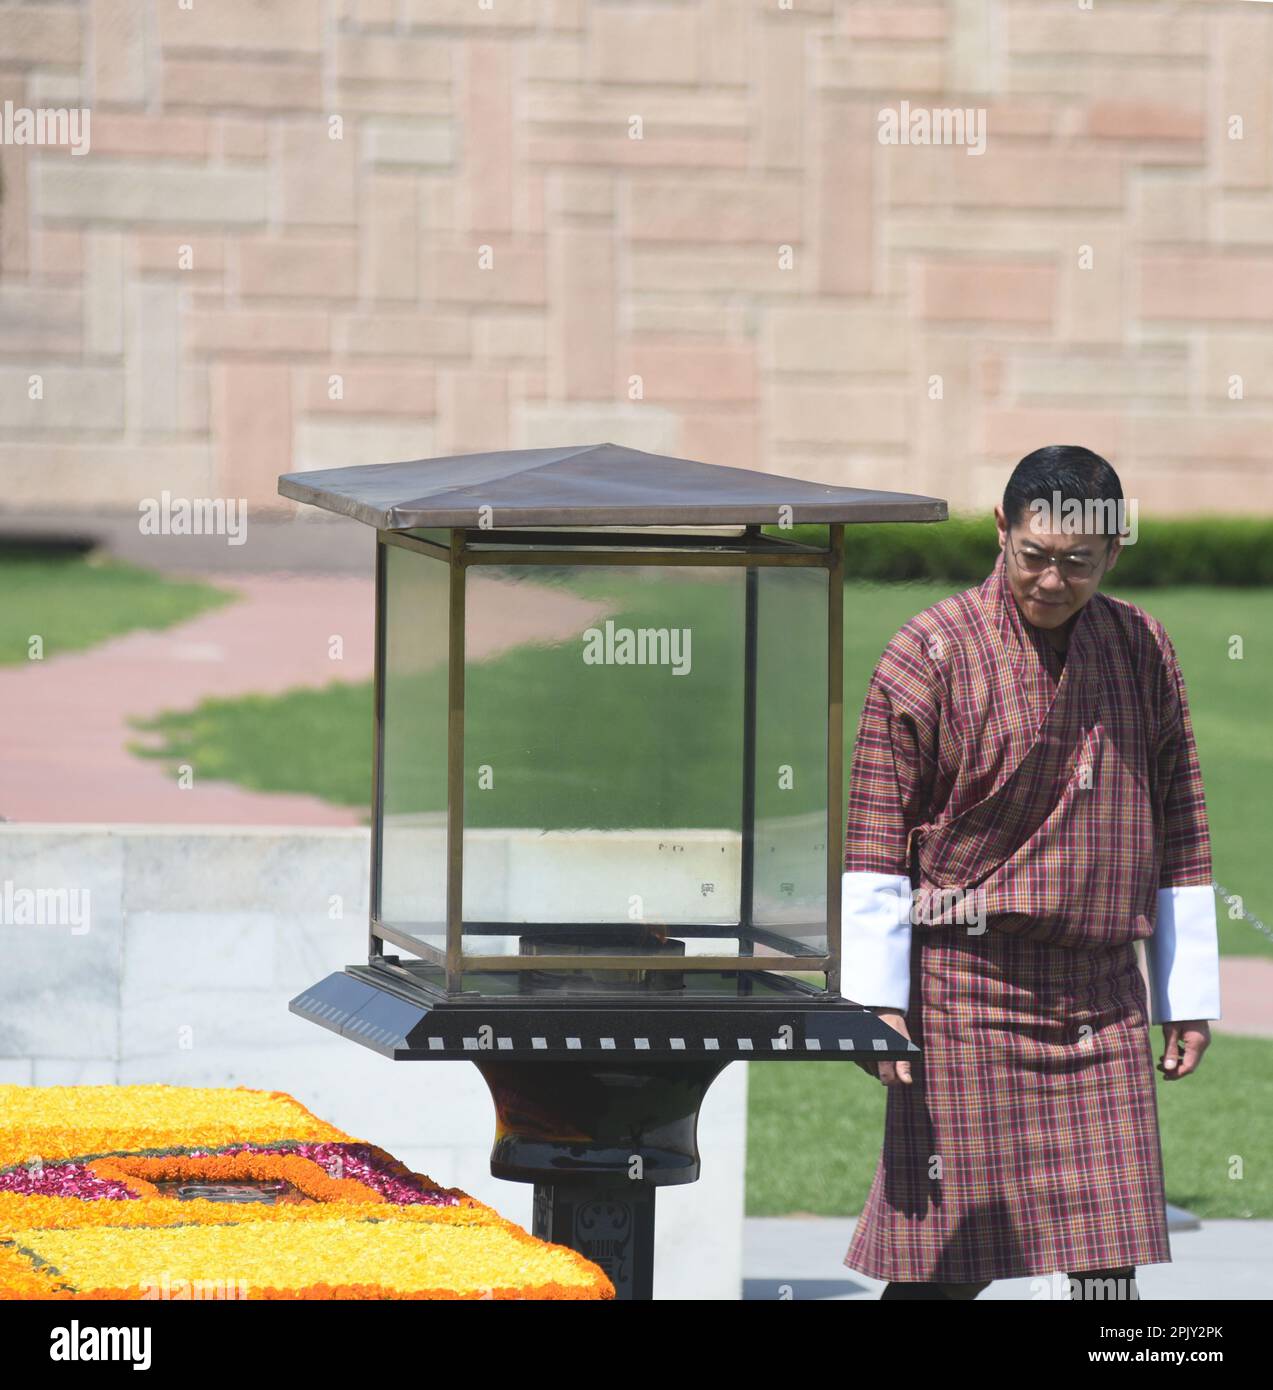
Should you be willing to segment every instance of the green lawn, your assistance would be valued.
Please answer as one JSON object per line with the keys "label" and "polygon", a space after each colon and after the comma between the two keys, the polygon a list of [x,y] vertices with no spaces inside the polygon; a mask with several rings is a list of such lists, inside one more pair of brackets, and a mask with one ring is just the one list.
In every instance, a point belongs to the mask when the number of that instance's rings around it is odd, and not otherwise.
{"label": "green lawn", "polygon": [[[785,1062],[749,1065],[749,1110],[746,1187],[748,1215],[783,1215],[795,1212],[840,1216],[858,1214],[864,1205],[880,1151],[887,1091],[853,1064]],[[1273,1218],[1273,1042],[1217,1033],[1198,1073],[1179,1082],[1156,1080],[1168,1200],[1200,1217]],[[1151,1031],[1156,1058],[1161,1049],[1161,1029]]]}
{"label": "green lawn", "polygon": [[[741,744],[742,586],[691,574],[660,584],[596,571],[568,581],[569,590],[611,603],[616,625],[689,628],[693,639],[688,677],[675,676],[666,665],[585,666],[578,636],[554,644],[529,642],[467,669],[465,720],[469,824],[513,826],[719,826],[739,823]],[[321,692],[295,691],[278,697],[208,701],[192,711],[171,712],[138,727],[162,737],[147,755],[193,764],[206,777],[223,777],[260,790],[309,791],[343,804],[367,807],[370,795],[370,685],[332,686]],[[786,572],[764,588],[761,640],[773,652],[760,685],[762,747],[783,730],[781,756],[797,770],[785,810],[798,813],[816,807],[822,789],[817,774],[823,740],[817,721],[825,683],[809,680],[826,642],[797,600],[813,571]],[[442,811],[445,797],[445,670],[438,665],[394,676],[387,687],[387,737],[416,746],[393,781],[395,810]],[[494,787],[476,793],[478,768],[494,769]]]}
{"label": "green lawn", "polygon": [[232,594],[201,582],[171,579],[115,560],[76,556],[49,558],[22,553],[0,555],[0,588],[5,600],[0,605],[0,665],[29,661],[33,636],[42,639],[44,660],[69,651],[83,650],[109,638],[138,629],[163,629],[233,599]]}
{"label": "green lawn", "polygon": [[[1273,840],[1270,830],[1270,790],[1273,776],[1273,589],[1177,588],[1123,594],[1163,621],[1177,650],[1185,678],[1204,779],[1213,846],[1214,876],[1228,891],[1241,897],[1243,909],[1273,929],[1273,884],[1267,872]],[[1222,951],[1273,955],[1273,939],[1244,920],[1232,920],[1223,902],[1220,915]],[[1243,638],[1241,660],[1229,656],[1233,637]]]}
{"label": "green lawn", "polygon": [[[567,824],[609,826],[729,824],[739,761],[736,627],[718,584],[635,584],[597,573],[570,582],[571,589],[614,601],[616,624],[691,626],[696,679],[685,682],[656,667],[581,668],[576,644],[526,645],[469,669],[467,749],[472,787],[479,764],[496,769],[495,788],[469,799],[470,824],[546,824],[556,814]],[[1178,588],[1125,593],[1164,621],[1179,652],[1189,690],[1212,822],[1216,878],[1241,898],[1246,911],[1273,927],[1273,887],[1265,873],[1270,847],[1267,788],[1273,784],[1273,645],[1273,589]],[[260,790],[309,792],[342,804],[367,807],[370,793],[370,685],[332,684],[324,690],[206,702],[194,710],[167,713],[146,727],[161,737],[149,754]],[[909,616],[957,589],[956,585],[851,583],[845,594],[845,777],[868,674],[887,639]],[[761,641],[775,654],[761,691],[762,754],[767,747],[765,711],[810,708],[818,648],[816,627],[800,616],[792,593],[774,593]],[[421,752],[395,788],[396,806],[441,811],[443,738],[440,727],[420,725]],[[1273,955],[1273,938],[1222,910],[1222,950]],[[441,667],[403,679],[401,708],[436,709],[443,705]],[[814,754],[815,721],[796,719],[797,742],[784,759],[797,768]],[[788,810],[811,806],[817,778],[797,776]],[[1230,659],[1230,638],[1244,637],[1242,660]],[[610,770],[605,783],[582,770],[601,766]],[[510,707],[521,711],[517,727],[503,715]]]}

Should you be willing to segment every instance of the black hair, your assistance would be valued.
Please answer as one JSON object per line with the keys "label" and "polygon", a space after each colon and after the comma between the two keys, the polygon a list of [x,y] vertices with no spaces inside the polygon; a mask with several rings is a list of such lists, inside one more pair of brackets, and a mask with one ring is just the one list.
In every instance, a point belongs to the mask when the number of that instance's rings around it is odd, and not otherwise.
{"label": "black hair", "polygon": [[1050,509],[1054,503],[1104,503],[1106,507],[1094,509],[1098,516],[1104,514],[1110,517],[1109,533],[1121,528],[1123,493],[1120,480],[1114,469],[1103,457],[1084,447],[1073,445],[1050,445],[1037,449],[1020,460],[1007,482],[1002,503],[1008,526],[1015,526],[1023,520],[1032,503],[1045,502]]}

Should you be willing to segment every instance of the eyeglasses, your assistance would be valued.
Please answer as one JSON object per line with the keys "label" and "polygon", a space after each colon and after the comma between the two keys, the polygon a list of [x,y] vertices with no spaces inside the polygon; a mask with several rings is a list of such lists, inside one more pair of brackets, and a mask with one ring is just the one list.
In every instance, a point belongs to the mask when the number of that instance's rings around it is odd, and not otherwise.
{"label": "eyeglasses", "polygon": [[1097,570],[1100,562],[1094,559],[1078,556],[1055,556],[1037,549],[1019,550],[1008,538],[1014,557],[1024,572],[1035,575],[1042,574],[1054,564],[1063,578],[1076,581],[1089,580]]}

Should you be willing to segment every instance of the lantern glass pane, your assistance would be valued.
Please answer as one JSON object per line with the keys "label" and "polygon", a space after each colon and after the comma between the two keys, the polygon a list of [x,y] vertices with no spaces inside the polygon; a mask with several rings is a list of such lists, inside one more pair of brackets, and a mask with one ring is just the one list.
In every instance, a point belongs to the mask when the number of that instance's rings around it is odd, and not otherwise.
{"label": "lantern glass pane", "polygon": [[827,886],[828,572],[823,568],[757,568],[757,696],[755,780],[755,845],[752,880],[752,922],[799,942],[806,950],[820,954],[827,950]]}
{"label": "lantern glass pane", "polygon": [[[761,881],[765,916],[784,928],[798,912],[800,933],[778,942],[741,928],[746,776],[744,732],[747,568],[710,565],[563,565],[477,565],[467,572],[466,613],[463,950],[466,958],[541,955],[674,957],[749,957],[821,953],[825,945],[825,649],[792,711],[799,718],[813,717],[821,733],[823,827],[809,837],[818,771],[805,730],[794,744],[778,730],[789,682],[769,683],[758,670],[762,652],[786,661],[780,628],[794,622],[814,629],[810,642],[826,645],[825,571],[786,587],[761,580],[759,592],[771,599],[774,636],[766,638],[757,624],[757,710],[769,710],[764,756],[795,759],[799,808],[765,789],[766,845],[773,845]],[[822,848],[822,921],[807,865],[818,842]]]}
{"label": "lantern glass pane", "polygon": [[445,562],[393,545],[384,546],[386,577],[384,692],[380,920],[444,950],[446,942],[446,854],[449,567]]}

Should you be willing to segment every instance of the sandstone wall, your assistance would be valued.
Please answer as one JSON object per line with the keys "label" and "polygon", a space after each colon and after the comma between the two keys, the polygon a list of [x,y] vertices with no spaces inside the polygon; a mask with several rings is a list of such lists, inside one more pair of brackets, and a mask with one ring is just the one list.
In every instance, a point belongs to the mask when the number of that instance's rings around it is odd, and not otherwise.
{"label": "sandstone wall", "polygon": [[[1107,453],[1151,512],[1273,507],[1273,4],[1081,0],[671,0],[186,0],[0,3],[0,106],[88,108],[91,150],[0,144],[0,505],[133,511],[145,496],[241,496],[270,507],[278,472],[470,450],[605,441],[831,481],[941,493],[958,506],[986,505],[1019,455],[1045,442],[1082,442]],[[909,106],[985,111],[986,146],[881,144],[880,112]]]}

